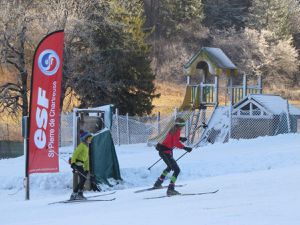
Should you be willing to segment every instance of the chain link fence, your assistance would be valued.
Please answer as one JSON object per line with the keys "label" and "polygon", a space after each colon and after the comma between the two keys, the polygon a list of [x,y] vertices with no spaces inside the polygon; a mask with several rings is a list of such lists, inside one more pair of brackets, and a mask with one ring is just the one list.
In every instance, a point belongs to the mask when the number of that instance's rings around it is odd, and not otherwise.
{"label": "chain link fence", "polygon": [[258,118],[236,117],[232,117],[231,128],[230,138],[235,139],[251,139],[256,138],[262,136],[273,136],[281,134],[291,133],[295,133],[299,132],[300,116],[290,115],[285,113],[281,113],[281,114],[263,118]]}
{"label": "chain link fence", "polygon": [[0,141],[22,141],[21,129],[21,125],[16,123],[0,123]]}
{"label": "chain link fence", "polygon": [[236,110],[231,111],[233,107],[227,106],[223,107],[218,107],[216,111],[212,112],[215,114],[209,122],[209,125],[207,129],[204,133],[200,142],[201,147],[202,146],[209,143],[221,142],[222,143],[226,142],[230,139],[253,139],[258,137],[267,136],[275,136],[280,134],[295,133],[300,133],[300,117],[299,113],[291,112],[285,112],[275,113],[265,112],[258,108],[244,109],[240,109],[238,113]]}
{"label": "chain link fence", "polygon": [[71,113],[64,113],[66,114],[61,114],[61,121],[59,133],[59,146],[61,147],[68,146],[72,145],[73,141],[73,114]]}
{"label": "chain link fence", "polygon": [[[230,114],[230,106],[219,107],[215,110],[209,109],[200,112],[200,120],[199,125],[203,122],[208,123],[208,128],[204,130],[201,128],[195,130],[193,144],[204,145],[209,143],[222,142],[227,142],[230,138],[235,139],[250,139],[262,136],[272,136],[287,133],[300,133],[300,116],[298,115],[283,113],[271,115],[264,115],[256,109],[252,109],[252,115],[251,117],[248,110],[240,110],[239,115]],[[113,115],[111,131],[114,143],[118,145],[129,144],[146,143],[150,137],[156,136],[168,128],[172,119],[174,119],[175,111],[172,115],[162,118],[158,115],[143,117],[133,117],[126,115]],[[15,143],[20,143],[19,148],[22,144],[21,124],[0,123],[0,141],[2,144],[0,151],[1,154],[8,149],[15,149]],[[73,139],[73,113],[61,114],[61,122],[59,147],[72,145]],[[190,136],[193,125],[192,115],[187,121],[187,125],[182,131],[182,136]],[[256,114],[262,115],[259,117],[253,116]],[[19,152],[24,151],[20,148]]]}

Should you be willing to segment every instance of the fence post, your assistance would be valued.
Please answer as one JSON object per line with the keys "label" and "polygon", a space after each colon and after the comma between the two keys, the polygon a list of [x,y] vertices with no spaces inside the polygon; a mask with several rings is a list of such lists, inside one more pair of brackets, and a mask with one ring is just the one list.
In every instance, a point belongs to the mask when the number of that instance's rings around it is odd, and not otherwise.
{"label": "fence post", "polygon": [[231,140],[231,136],[232,134],[231,135],[232,131],[232,110],[233,106],[231,101],[230,100],[229,113],[229,133],[228,142],[230,138]]}
{"label": "fence post", "polygon": [[120,144],[120,136],[119,121],[119,115],[118,108],[116,108],[116,114],[115,112],[116,116],[117,128],[117,140],[119,146]]}
{"label": "fence post", "polygon": [[288,100],[286,100],[287,106],[287,110],[286,115],[287,113],[287,119],[288,131],[290,134],[291,130],[290,120],[289,113],[290,115],[289,109],[289,105]]}
{"label": "fence post", "polygon": [[127,143],[130,144],[130,137],[129,122],[129,115],[127,112],[126,116],[126,120],[127,132]]}
{"label": "fence post", "polygon": [[160,112],[158,112],[157,119],[157,127],[158,133],[159,135],[161,131],[160,122]]}
{"label": "fence post", "polygon": [[258,80],[259,95],[260,94],[262,94],[262,79],[261,75],[259,75]]}
{"label": "fence post", "polygon": [[10,139],[9,135],[10,137],[9,130],[9,124],[7,122],[6,126],[7,124],[7,138],[8,142]]}
{"label": "fence post", "polygon": [[245,98],[247,94],[247,76],[244,72],[243,77],[243,98]]}
{"label": "fence post", "polygon": [[174,114],[175,120],[177,117],[178,110],[176,106],[174,109]]}
{"label": "fence post", "polygon": [[74,108],[73,111],[73,141],[72,139],[73,143],[73,150],[75,150],[77,146],[77,140],[78,132],[77,134],[78,129],[77,124],[78,126],[77,110],[77,108]]}

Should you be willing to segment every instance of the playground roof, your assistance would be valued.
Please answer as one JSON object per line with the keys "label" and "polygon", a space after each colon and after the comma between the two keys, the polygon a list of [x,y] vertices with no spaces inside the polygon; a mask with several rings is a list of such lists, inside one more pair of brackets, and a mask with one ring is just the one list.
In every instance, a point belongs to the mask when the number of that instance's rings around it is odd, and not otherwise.
{"label": "playground roof", "polygon": [[[278,115],[282,113],[286,113],[287,111],[287,101],[280,96],[276,95],[258,94],[250,94],[242,100],[233,106],[235,108],[242,104],[246,101],[253,99],[254,101],[258,103],[264,107],[270,112],[274,115]],[[300,115],[300,110],[291,104],[289,104],[289,113],[292,115]]]}
{"label": "playground roof", "polygon": [[237,68],[221,49],[217,48],[207,47],[202,47],[184,66],[185,74],[190,76],[196,74],[197,67],[200,62],[206,62],[208,65],[208,69],[210,74],[214,75],[218,75],[225,74],[229,75],[233,74],[237,74]]}

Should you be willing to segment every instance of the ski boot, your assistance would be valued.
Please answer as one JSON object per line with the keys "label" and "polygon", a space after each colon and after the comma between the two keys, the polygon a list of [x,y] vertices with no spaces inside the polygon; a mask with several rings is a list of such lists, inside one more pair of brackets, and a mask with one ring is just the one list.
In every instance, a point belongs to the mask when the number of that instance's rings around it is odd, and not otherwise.
{"label": "ski boot", "polygon": [[77,199],[78,195],[78,193],[73,192],[70,197],[71,202],[72,201]]}
{"label": "ski boot", "polygon": [[79,191],[77,197],[78,200],[86,200],[87,198],[83,195],[83,191]]}
{"label": "ski boot", "polygon": [[162,181],[159,177],[153,186],[154,189],[159,189],[163,188],[162,183],[163,183],[163,179]]}
{"label": "ski boot", "polygon": [[168,189],[167,192],[167,196],[169,196],[180,195],[181,193],[173,189]]}
{"label": "ski boot", "polygon": [[171,183],[172,184],[169,184],[167,191],[167,196],[169,196],[180,195],[181,193],[177,191],[174,189],[175,185],[176,184]]}

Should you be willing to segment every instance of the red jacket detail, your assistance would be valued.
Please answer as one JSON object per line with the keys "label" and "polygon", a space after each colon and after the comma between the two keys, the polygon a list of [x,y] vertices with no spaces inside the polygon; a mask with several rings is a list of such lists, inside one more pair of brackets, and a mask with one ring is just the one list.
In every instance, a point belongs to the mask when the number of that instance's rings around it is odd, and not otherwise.
{"label": "red jacket detail", "polygon": [[[174,147],[179,148],[181,149],[185,147],[180,141],[180,133],[181,129],[177,129],[174,134],[171,134],[171,132],[168,133],[165,139],[162,143],[162,145],[163,145],[171,149],[176,148]],[[166,150],[168,151],[164,151],[164,153],[171,154],[172,152],[172,150]]]}

